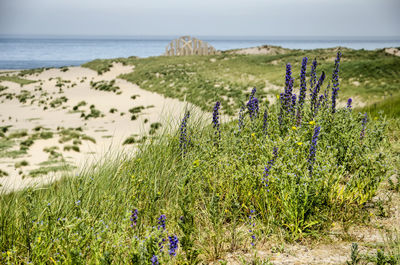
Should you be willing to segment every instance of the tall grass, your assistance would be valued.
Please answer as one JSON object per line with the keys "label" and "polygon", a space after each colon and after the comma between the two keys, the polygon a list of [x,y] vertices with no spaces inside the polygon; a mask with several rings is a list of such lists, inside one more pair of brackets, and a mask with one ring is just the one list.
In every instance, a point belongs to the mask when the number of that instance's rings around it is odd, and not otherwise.
{"label": "tall grass", "polygon": [[[133,158],[123,157],[108,159],[74,177],[66,178],[49,186],[3,195],[0,202],[0,246],[2,253],[0,263],[31,262],[35,263],[100,264],[155,264],[176,263],[191,264],[217,259],[225,252],[240,248],[251,250],[275,234],[281,234],[285,240],[292,241],[323,234],[333,222],[356,222],[365,215],[362,207],[372,198],[390,166],[386,158],[387,152],[386,121],[384,117],[373,119],[347,108],[332,110],[331,96],[326,95],[320,100],[311,102],[307,97],[303,106],[296,105],[291,72],[288,70],[285,91],[279,97],[280,104],[269,105],[258,98],[255,88],[246,104],[242,106],[238,120],[221,123],[218,103],[214,105],[213,119],[209,118],[208,125],[204,126],[204,118],[198,118],[191,112],[183,114],[183,121],[172,130],[165,129],[163,134],[142,144]],[[327,88],[321,82],[317,88]]]}

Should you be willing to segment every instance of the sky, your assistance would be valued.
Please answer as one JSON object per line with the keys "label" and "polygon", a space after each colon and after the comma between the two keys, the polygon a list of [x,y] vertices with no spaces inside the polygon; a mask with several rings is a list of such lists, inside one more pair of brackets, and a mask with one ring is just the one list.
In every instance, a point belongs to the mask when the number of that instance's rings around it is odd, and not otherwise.
{"label": "sky", "polygon": [[166,35],[229,36],[349,36],[353,37],[362,36],[400,36],[400,0],[200,0],[196,1],[188,0],[33,0],[0,0],[0,35],[36,35],[113,36],[157,36]]}

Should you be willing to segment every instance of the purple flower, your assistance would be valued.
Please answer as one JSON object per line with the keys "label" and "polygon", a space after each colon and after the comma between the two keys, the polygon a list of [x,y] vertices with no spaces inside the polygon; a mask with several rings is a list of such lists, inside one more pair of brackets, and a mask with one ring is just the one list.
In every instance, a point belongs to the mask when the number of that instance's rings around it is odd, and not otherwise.
{"label": "purple flower", "polygon": [[238,124],[238,131],[240,132],[241,130],[244,126],[244,121],[243,123],[244,115],[244,111],[245,107],[243,105],[240,109],[239,113]]}
{"label": "purple flower", "polygon": [[274,147],[273,152],[273,157],[272,159],[268,161],[267,166],[264,167],[264,175],[262,181],[262,185],[263,183],[266,188],[269,193],[269,178],[268,180],[270,170],[273,165],[274,164],[278,154],[278,148]]}
{"label": "purple flower", "polygon": [[215,130],[215,135],[216,135],[218,140],[219,140],[221,136],[220,128],[219,113],[220,103],[221,102],[217,101],[213,109],[213,126]]}
{"label": "purple flower", "polygon": [[161,215],[158,219],[158,229],[159,231],[161,227],[163,231],[166,229],[166,217],[165,215]]}
{"label": "purple flower", "polygon": [[259,109],[259,103],[257,98],[255,97],[254,97],[247,103],[247,107],[249,112],[250,117],[252,120],[258,115]]}
{"label": "purple flower", "polygon": [[352,100],[350,97],[347,102],[347,109],[351,110],[352,108],[351,103],[352,105]]}
{"label": "purple flower", "polygon": [[310,92],[312,93],[314,86],[316,82],[316,75],[317,61],[315,58],[312,63],[310,75]]}
{"label": "purple flower", "polygon": [[249,231],[251,234],[251,244],[254,248],[255,244],[256,237],[254,233],[255,222],[253,216],[255,212],[254,210],[251,210],[249,217],[249,224],[250,228]]}
{"label": "purple flower", "polygon": [[335,58],[335,63],[334,70],[332,76],[332,85],[333,83],[332,90],[332,113],[335,113],[336,111],[336,100],[338,96],[339,86],[339,67],[340,63],[341,53],[342,52],[338,51],[337,56],[336,60]]}
{"label": "purple flower", "polygon": [[300,124],[301,120],[303,104],[304,104],[306,96],[307,85],[306,80],[306,71],[308,59],[307,57],[304,57],[302,63],[300,78],[300,88],[298,104],[297,111],[297,124]]}
{"label": "purple flower", "polygon": [[363,139],[365,135],[366,123],[367,125],[368,118],[367,113],[365,113],[363,118],[362,121],[362,129],[360,135],[360,139]]}
{"label": "purple flower", "polygon": [[153,255],[151,259],[152,265],[158,265],[159,264],[158,257],[155,255]]}
{"label": "purple flower", "polygon": [[309,164],[309,168],[310,174],[311,176],[313,171],[313,167],[315,160],[316,150],[318,138],[320,133],[320,126],[319,126],[314,129],[314,133],[312,137],[312,141],[310,146],[308,162]]}
{"label": "purple flower", "polygon": [[178,245],[179,241],[176,235],[173,235],[168,237],[169,241],[169,255],[172,256],[176,256],[176,250],[178,249]]}
{"label": "purple flower", "polygon": [[136,209],[133,211],[131,211],[131,215],[130,219],[131,223],[131,227],[133,227],[137,225],[138,214],[138,210]]}
{"label": "purple flower", "polygon": [[311,113],[312,113],[314,117],[315,115],[317,104],[317,98],[321,87],[324,81],[325,77],[325,73],[323,71],[319,79],[317,84],[314,88],[313,91],[310,96],[311,96],[311,101],[310,105],[311,109]]}
{"label": "purple flower", "polygon": [[179,137],[180,142],[179,146],[182,153],[183,154],[187,153],[186,152],[187,146],[189,142],[187,132],[187,122],[190,116],[190,113],[187,111],[184,116],[181,123],[180,128],[180,139]]}

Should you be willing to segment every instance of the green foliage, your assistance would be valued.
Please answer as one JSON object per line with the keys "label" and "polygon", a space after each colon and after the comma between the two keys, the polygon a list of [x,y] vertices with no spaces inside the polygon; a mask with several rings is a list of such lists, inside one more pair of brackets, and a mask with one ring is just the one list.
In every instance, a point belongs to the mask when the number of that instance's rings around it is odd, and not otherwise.
{"label": "green foliage", "polygon": [[69,165],[56,165],[58,166],[54,166],[40,167],[36,169],[29,171],[29,176],[32,177],[36,177],[42,175],[46,175],[52,172],[64,171],[68,171],[75,168]]}
{"label": "green foliage", "polygon": [[388,118],[396,118],[400,117],[400,94],[395,94],[397,95],[387,95],[383,100],[379,101],[378,102],[371,105],[369,105],[359,110],[359,111],[363,113],[367,112],[372,117],[378,117],[381,111]]}
{"label": "green foliage", "polygon": [[68,101],[68,100],[69,99],[64,96],[57,98],[49,102],[49,103],[52,108],[56,108],[60,106],[64,103]]}
{"label": "green foliage", "polygon": [[37,81],[32,80],[24,79],[21,78],[16,75],[9,76],[9,75],[1,76],[0,77],[0,81],[8,81],[20,84],[21,86],[37,82]]}
{"label": "green foliage", "polygon": [[90,82],[91,88],[96,89],[94,90],[107,91],[117,93],[120,88],[117,86],[115,86],[115,80],[107,81],[102,80],[100,81],[94,82],[92,81]]}
{"label": "green foliage", "polygon": [[24,77],[26,75],[30,75],[42,73],[45,69],[46,68],[36,68],[34,69],[29,69],[23,70],[19,72],[18,76]]}

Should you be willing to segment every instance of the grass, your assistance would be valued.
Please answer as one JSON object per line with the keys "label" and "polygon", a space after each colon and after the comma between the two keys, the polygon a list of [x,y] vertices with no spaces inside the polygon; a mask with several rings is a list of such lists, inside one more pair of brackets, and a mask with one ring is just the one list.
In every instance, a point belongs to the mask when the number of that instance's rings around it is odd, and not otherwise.
{"label": "grass", "polygon": [[69,165],[57,165],[55,166],[43,166],[33,170],[29,171],[29,176],[32,177],[37,177],[42,175],[46,175],[50,173],[58,172],[63,171],[70,171],[73,167]]}
{"label": "grass", "polygon": [[[243,92],[237,100],[249,103],[240,111],[237,119],[221,124],[221,109],[213,103],[204,108],[213,113],[213,119],[196,116],[194,112],[187,112],[181,122],[165,126],[159,136],[139,144],[134,158],[116,154],[107,157],[73,177],[66,177],[57,182],[39,189],[29,189],[0,196],[0,262],[7,263],[47,262],[73,264],[150,264],[154,256],[163,264],[186,264],[209,263],[237,250],[257,254],[257,248],[266,244],[269,238],[278,236],[284,242],[319,240],[327,235],[333,223],[356,224],[368,222],[369,214],[367,210],[381,183],[396,170],[387,127],[389,121],[383,116],[365,121],[364,115],[355,110],[337,108],[332,112],[330,97],[313,111],[308,95],[299,119],[292,108],[292,103],[280,104],[268,104],[261,89],[250,97]],[[83,139],[79,130],[71,129],[64,136],[74,139]],[[173,242],[176,236],[179,241],[175,256]],[[380,253],[381,261],[388,255]],[[393,247],[394,255],[400,255]]]}
{"label": "grass", "polygon": [[37,82],[37,81],[25,79],[21,78],[16,75],[9,76],[7,75],[5,76],[0,76],[0,81],[7,81],[16,83],[21,85],[21,86]]}
{"label": "grass", "polygon": [[120,88],[117,86],[115,86],[115,80],[108,81],[104,81],[103,80],[95,82],[91,81],[90,83],[91,87],[92,88],[96,90],[105,91],[111,92],[118,93]]}

